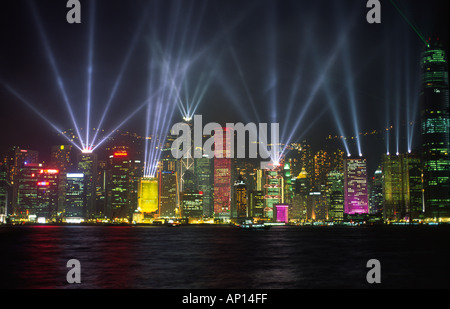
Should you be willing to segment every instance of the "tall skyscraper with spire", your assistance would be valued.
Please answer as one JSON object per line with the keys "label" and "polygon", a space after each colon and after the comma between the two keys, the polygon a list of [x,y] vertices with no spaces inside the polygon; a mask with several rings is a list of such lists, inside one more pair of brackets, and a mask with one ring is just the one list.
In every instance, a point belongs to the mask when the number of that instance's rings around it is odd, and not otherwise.
{"label": "tall skyscraper with spire", "polygon": [[449,114],[449,93],[448,70],[446,55],[441,44],[436,41],[429,43],[422,55],[422,61],[421,66],[422,70],[421,109],[422,163],[423,161],[423,179],[424,209],[427,217],[431,219],[441,220],[446,218],[450,220],[450,174],[449,129],[450,125]]}

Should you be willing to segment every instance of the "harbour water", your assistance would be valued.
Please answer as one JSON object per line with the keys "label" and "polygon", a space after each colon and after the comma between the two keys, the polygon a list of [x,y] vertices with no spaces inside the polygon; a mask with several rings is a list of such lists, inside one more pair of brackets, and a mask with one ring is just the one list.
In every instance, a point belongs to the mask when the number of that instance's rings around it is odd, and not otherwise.
{"label": "harbour water", "polygon": [[[376,287],[385,288],[450,288],[450,228],[446,226],[388,226],[366,227],[302,227],[276,226],[268,230],[255,231],[245,230],[230,226],[194,226],[168,227],[106,226],[0,226],[0,264],[2,268],[0,288],[5,289],[169,289],[273,289],[374,288],[367,281],[367,260],[376,259],[381,262],[381,283]],[[66,277],[68,270],[66,262],[75,258],[81,263],[81,284],[68,284]]]}

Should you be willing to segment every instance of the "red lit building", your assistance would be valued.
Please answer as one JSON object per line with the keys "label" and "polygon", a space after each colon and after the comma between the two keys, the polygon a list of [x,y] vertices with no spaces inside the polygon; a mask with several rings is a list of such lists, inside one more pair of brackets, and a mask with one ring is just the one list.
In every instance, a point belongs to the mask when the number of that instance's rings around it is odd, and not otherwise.
{"label": "red lit building", "polygon": [[222,134],[217,134],[220,129],[217,130],[214,137],[215,146],[214,169],[214,213],[216,218],[221,219],[229,219],[231,215],[232,170],[231,149],[231,134],[225,134],[229,132],[226,127],[222,132]]}

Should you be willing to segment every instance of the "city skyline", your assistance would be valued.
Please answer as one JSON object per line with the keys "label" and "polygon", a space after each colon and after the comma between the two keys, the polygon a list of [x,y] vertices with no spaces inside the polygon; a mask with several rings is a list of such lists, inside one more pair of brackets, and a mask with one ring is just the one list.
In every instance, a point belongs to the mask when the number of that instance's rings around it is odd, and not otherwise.
{"label": "city skyline", "polygon": [[[215,142],[214,161],[198,163],[200,157],[175,159],[171,149],[178,147],[176,132],[169,132],[176,121],[189,130],[194,126],[193,140],[198,142],[197,115],[212,130],[236,122],[278,125],[279,152],[271,154],[269,165],[258,175],[254,169],[245,194],[250,197],[256,184],[264,198],[263,218],[276,221],[278,205],[294,203],[297,178],[306,173],[308,192],[306,218],[327,220],[330,213],[339,214],[341,209],[330,210],[328,186],[336,186],[342,176],[343,214],[360,216],[380,207],[373,204],[370,179],[380,167],[385,174],[389,165],[384,156],[421,155],[425,209],[436,209],[434,218],[447,217],[448,196],[436,197],[440,189],[448,187],[448,106],[447,28],[437,8],[446,6],[437,1],[424,7],[422,2],[391,2],[382,6],[382,22],[373,24],[366,19],[368,7],[355,2],[305,2],[247,1],[237,9],[237,3],[217,1],[181,2],[140,1],[126,7],[119,1],[108,3],[91,1],[82,5],[83,22],[78,24],[64,23],[56,29],[58,6],[51,9],[40,1],[19,1],[11,7],[25,14],[20,27],[11,27],[4,59],[9,58],[1,80],[5,121],[1,124],[11,128],[2,141],[3,163],[12,192],[12,209],[47,207],[52,217],[65,202],[63,197],[74,188],[68,188],[65,173],[83,174],[84,218],[99,214],[131,220],[133,209],[157,215],[166,211],[179,216],[184,206],[194,213],[207,209],[203,215],[223,219],[235,216],[234,182],[253,168],[230,158],[230,136],[213,134],[206,144]],[[409,205],[409,197],[400,203],[386,201],[386,183],[384,206],[392,207],[392,214],[384,212],[384,219],[403,219],[418,211],[418,206]],[[33,186],[39,168],[63,169],[58,184],[39,178],[37,192]],[[65,148],[71,148],[70,167],[54,160],[55,151],[67,154]],[[25,44],[34,51],[22,60],[14,49]],[[58,186],[58,193],[49,198],[45,189],[41,202],[39,190],[52,185]],[[110,32],[117,17],[122,17],[121,31],[112,36]],[[397,178],[391,180],[393,185],[415,183],[412,178]],[[194,144],[188,151],[197,152],[202,145]],[[342,173],[333,180],[327,178],[331,172]],[[339,188],[333,202],[340,200]],[[274,143],[273,127],[269,143]],[[161,208],[161,197],[168,204]],[[129,18],[132,12],[142,17]],[[283,168],[291,176],[281,175]]]}
{"label": "city skyline", "polygon": [[[166,303],[191,304],[249,303],[274,307],[299,302],[298,289],[331,288],[448,288],[450,267],[450,126],[448,0],[16,0],[3,2],[0,17],[0,232],[1,288],[126,289],[155,289],[155,299],[169,299]],[[164,295],[163,289],[178,289]]]}
{"label": "city skyline", "polygon": [[[95,5],[83,4],[83,22],[79,25],[70,25],[64,22],[65,8],[38,2],[31,5],[23,0],[10,5],[15,21],[6,34],[8,48],[3,50],[5,63],[1,78],[3,85],[1,92],[5,113],[12,115],[2,123],[3,132],[9,126],[8,121],[26,123],[29,129],[18,129],[2,138],[2,152],[16,143],[20,135],[20,146],[35,149],[47,142],[56,132],[18,97],[8,90],[12,89],[61,130],[78,129],[83,139],[92,138],[94,131],[84,130],[88,123],[108,132],[121,128],[146,136],[143,108],[118,127],[119,123],[134,112],[147,97],[149,72],[146,68],[156,56],[151,50],[156,45],[167,59],[172,58],[181,63],[193,61],[192,70],[176,91],[197,101],[183,102],[184,106],[172,106],[166,122],[173,123],[182,120],[184,110],[198,106],[196,112],[212,122],[280,122],[282,143],[299,142],[306,138],[313,144],[330,136],[357,136],[361,132],[379,131],[391,126],[395,127],[389,139],[393,147],[405,152],[410,145],[417,147],[421,143],[413,135],[411,143],[406,123],[418,121],[418,113],[403,110],[408,106],[418,108],[417,101],[420,70],[417,63],[424,44],[391,3],[382,4],[382,24],[372,26],[365,21],[367,10],[364,3],[294,2],[277,3],[270,1],[237,3],[220,1],[196,3],[190,2],[161,4],[156,1],[142,1],[128,6],[116,1],[106,6],[100,2]],[[446,22],[438,8],[447,5],[438,1],[426,4],[408,1],[397,4],[425,36],[438,37],[447,45]],[[357,154],[360,150],[366,157],[377,151],[376,161],[384,151],[373,141],[360,145],[348,145],[350,153]],[[68,102],[72,102],[73,116],[78,126],[73,126],[54,76],[56,70],[64,83]],[[89,66],[89,54],[92,58],[90,118],[86,124],[87,70]],[[180,52],[166,49],[169,43],[188,45]],[[401,81],[397,78],[390,83],[389,76],[402,76],[407,73],[406,79]],[[19,51],[31,49],[33,53],[22,58]],[[118,9],[125,10],[120,22],[112,23],[119,16]],[[112,27],[120,28],[115,38],[111,38]],[[111,104],[104,118],[102,114],[107,103]],[[407,97],[408,102],[399,101],[398,96]],[[179,15],[184,9],[193,14]],[[62,21],[58,31],[53,26]],[[65,142],[60,140],[46,146]],[[418,125],[411,127],[417,133]],[[197,57],[206,59],[199,63]]]}

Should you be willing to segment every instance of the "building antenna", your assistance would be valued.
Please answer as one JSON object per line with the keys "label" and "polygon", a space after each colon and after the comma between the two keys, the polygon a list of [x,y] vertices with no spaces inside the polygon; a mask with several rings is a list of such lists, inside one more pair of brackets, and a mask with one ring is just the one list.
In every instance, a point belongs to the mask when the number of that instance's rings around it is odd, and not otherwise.
{"label": "building antenna", "polygon": [[391,3],[405,20],[411,27],[414,31],[420,38],[425,44],[429,49],[430,45],[427,41],[426,41],[424,37],[419,31],[408,19],[405,15],[396,4],[394,1],[395,0],[390,0]]}

